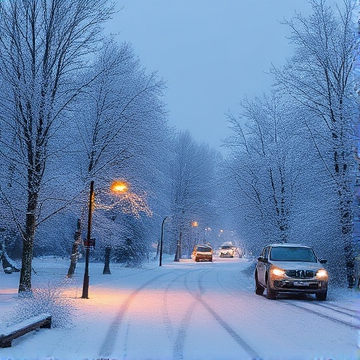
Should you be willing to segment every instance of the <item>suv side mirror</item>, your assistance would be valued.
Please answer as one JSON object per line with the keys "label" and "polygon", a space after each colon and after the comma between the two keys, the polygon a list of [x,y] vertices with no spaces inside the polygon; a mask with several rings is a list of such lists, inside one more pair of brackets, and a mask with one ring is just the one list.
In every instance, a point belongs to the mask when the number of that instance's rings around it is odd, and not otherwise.
{"label": "suv side mirror", "polygon": [[325,259],[319,259],[319,262],[322,264],[326,264],[327,262],[327,260]]}
{"label": "suv side mirror", "polygon": [[267,258],[263,257],[264,256],[260,256],[258,257],[258,261],[260,261],[266,263],[268,262]]}

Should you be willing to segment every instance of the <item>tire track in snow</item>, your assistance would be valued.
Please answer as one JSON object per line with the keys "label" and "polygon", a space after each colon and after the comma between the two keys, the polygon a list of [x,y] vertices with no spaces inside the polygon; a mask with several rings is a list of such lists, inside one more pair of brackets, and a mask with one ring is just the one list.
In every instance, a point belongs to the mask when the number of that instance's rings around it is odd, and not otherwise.
{"label": "tire track in snow", "polygon": [[[179,327],[177,331],[177,333],[174,344],[173,351],[173,359],[175,360],[179,360],[183,359],[183,351],[185,343],[187,330],[190,324],[191,318],[193,314],[196,307],[197,302],[195,298],[188,307],[182,319]],[[188,288],[187,282],[187,278],[190,272],[188,272],[182,276],[184,276],[184,284],[188,292],[190,292]]]}
{"label": "tire track in snow", "polygon": [[190,272],[194,271],[195,270],[191,270],[186,273],[178,276],[171,281],[167,286],[164,292],[163,299],[164,307],[163,305],[162,310],[163,320],[168,337],[171,342],[174,341],[174,329],[169,315],[168,308],[167,303],[168,305],[167,296],[168,298],[168,293],[172,285],[177,283],[177,281],[181,278],[185,276]]}
{"label": "tire track in snow", "polygon": [[[225,280],[227,280],[226,277],[226,273],[224,276],[224,271],[222,270],[216,272],[216,279],[218,284],[222,290],[223,290],[231,296],[236,298],[236,295],[235,295],[233,290],[235,285],[234,284],[229,288],[229,287],[224,285],[224,281],[221,280],[220,277],[225,277]],[[238,285],[237,283],[236,285]]]}
{"label": "tire track in snow", "polygon": [[[284,300],[280,302],[282,303],[286,303],[284,304],[298,308],[299,308],[305,311],[334,322],[356,329],[360,330],[360,326],[359,319],[358,317],[355,317],[333,309],[330,307],[326,306],[316,303],[311,304],[321,308],[325,308],[337,313],[344,315],[346,315],[350,318],[349,320],[339,319],[335,317],[328,314],[323,313],[317,310],[313,310],[309,305],[312,302],[302,305],[301,305],[297,302],[291,302],[287,300]],[[355,320],[359,320],[357,324],[354,323]],[[308,307],[304,306],[305,305],[307,305]]]}
{"label": "tire track in snow", "polygon": [[359,311],[354,310],[352,309],[348,309],[344,307],[337,306],[332,304],[328,304],[318,303],[317,302],[312,304],[324,308],[329,309],[337,313],[346,315],[351,316],[360,320]]}
{"label": "tire track in snow", "polygon": [[110,356],[113,350],[122,321],[125,314],[135,297],[145,288],[160,278],[167,275],[171,274],[171,272],[167,273],[163,273],[149,280],[132,292],[124,302],[120,308],[113,321],[109,327],[105,338],[99,352],[99,356],[102,357],[106,356]]}
{"label": "tire track in snow", "polygon": [[189,326],[193,312],[194,312],[196,305],[196,300],[194,300],[189,306],[185,314],[182,319],[180,326],[178,330],[173,349],[173,359],[175,360],[179,360],[183,359],[183,352],[186,336],[187,330]]}
{"label": "tire track in snow", "polygon": [[347,314],[355,314],[357,318],[360,315],[359,310],[351,309],[341,306],[331,303],[316,303],[316,305],[334,310],[336,312]]}
{"label": "tire track in snow", "polygon": [[203,277],[206,272],[201,274],[198,280],[198,286],[199,292],[195,293],[188,290],[194,297],[213,317],[223,328],[235,341],[252,359],[260,359],[258,353],[248,344],[245,341],[222,317],[204,300],[202,296],[205,292],[205,288],[202,283]]}
{"label": "tire track in snow", "polygon": [[168,285],[165,290],[163,298],[164,299],[163,314],[163,319],[167,333],[170,342],[174,342],[173,349],[173,360],[179,360],[183,359],[183,351],[185,343],[187,329],[190,323],[192,315],[195,309],[197,301],[193,300],[186,310],[184,315],[181,320],[179,327],[176,331],[172,324],[171,319],[167,310],[168,306],[167,307],[168,300],[167,302],[168,293],[170,289],[173,284],[177,284],[179,279],[184,278],[183,283],[186,285],[187,276],[195,271],[199,271],[199,269],[193,269],[183,274],[182,274],[173,279]]}
{"label": "tire track in snow", "polygon": [[[202,282],[202,277],[212,269],[203,270],[198,269],[194,272],[202,271],[197,280],[197,285],[198,291],[189,289],[188,280],[188,275],[195,270],[191,270],[184,274],[177,276],[170,282],[165,291],[164,296],[164,309],[166,306],[166,300],[167,294],[172,285],[181,278],[184,277],[184,284],[187,291],[194,299],[188,306],[181,320],[179,328],[176,331],[173,326],[169,314],[165,308],[163,316],[166,329],[170,341],[174,341],[173,350],[173,360],[179,360],[183,359],[183,352],[188,328],[191,323],[191,319],[196,308],[197,304],[201,304],[240,346],[246,352],[250,355],[252,359],[260,359],[255,351],[243,340],[239,334],[216,313],[210,305],[206,303],[202,297],[206,290]],[[164,276],[171,275],[173,271],[159,275],[146,282],[131,293],[123,303],[108,329],[107,333],[100,350],[99,355],[102,358],[111,356],[113,350],[125,315],[135,298],[143,289]]]}

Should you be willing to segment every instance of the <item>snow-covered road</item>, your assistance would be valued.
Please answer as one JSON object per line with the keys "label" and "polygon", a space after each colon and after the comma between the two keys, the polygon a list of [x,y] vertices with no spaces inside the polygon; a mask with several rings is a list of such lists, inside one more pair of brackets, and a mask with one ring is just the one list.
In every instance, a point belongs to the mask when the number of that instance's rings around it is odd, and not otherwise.
{"label": "snow-covered road", "polygon": [[[76,283],[67,292],[77,310],[73,324],[67,328],[55,328],[48,331],[44,330],[14,340],[12,348],[0,349],[0,359],[119,359],[136,360],[155,359],[216,360],[267,359],[272,360],[291,359],[359,359],[358,341],[360,325],[358,306],[359,292],[346,293],[330,289],[328,302],[318,302],[312,297],[282,297],[274,301],[255,295],[251,271],[242,271],[250,267],[247,259],[217,259],[212,263],[196,263],[190,259],[179,262],[165,261],[161,268],[154,263],[140,269],[130,269],[112,265],[112,275],[101,275],[101,264],[90,264],[90,280],[89,299],[81,299],[82,264],[78,265]],[[10,276],[0,273],[0,296],[0,308],[10,310],[16,294],[8,289],[3,295],[1,280],[10,281]],[[55,276],[61,275],[62,264],[60,260],[56,271],[49,271]],[[39,279],[49,272],[44,265],[39,272]],[[67,261],[64,267],[66,273]]]}

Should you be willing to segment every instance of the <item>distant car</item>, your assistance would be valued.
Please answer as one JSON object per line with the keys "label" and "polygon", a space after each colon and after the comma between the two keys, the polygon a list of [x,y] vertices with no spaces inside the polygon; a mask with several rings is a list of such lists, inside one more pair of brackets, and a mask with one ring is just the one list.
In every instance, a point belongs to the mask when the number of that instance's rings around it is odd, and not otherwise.
{"label": "distant car", "polygon": [[328,282],[328,274],[322,265],[326,263],[326,260],[318,259],[311,247],[297,244],[283,244],[272,244],[265,247],[258,258],[255,271],[255,293],[261,296],[266,288],[266,297],[269,299],[275,299],[278,293],[302,293],[315,294],[317,300],[321,301],[325,301],[327,296]]}
{"label": "distant car", "polygon": [[205,244],[195,245],[192,255],[193,257],[196,262],[201,261],[208,261],[212,262],[213,260],[213,250],[211,246]]}
{"label": "distant car", "polygon": [[235,256],[236,248],[231,242],[226,242],[222,244],[220,248],[219,255],[221,257],[229,257],[233,258]]}

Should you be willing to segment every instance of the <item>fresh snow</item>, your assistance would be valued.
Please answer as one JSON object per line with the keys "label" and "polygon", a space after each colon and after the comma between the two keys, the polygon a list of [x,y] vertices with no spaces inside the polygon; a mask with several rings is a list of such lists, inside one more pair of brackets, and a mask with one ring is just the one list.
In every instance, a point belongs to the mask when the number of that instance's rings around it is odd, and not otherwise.
{"label": "fresh snow", "polygon": [[[116,264],[111,264],[111,275],[102,275],[103,264],[90,262],[90,276],[89,299],[81,299],[84,268],[84,263],[79,263],[73,279],[65,279],[69,263],[67,259],[46,257],[33,260],[33,289],[48,289],[49,298],[53,297],[63,308],[65,314],[73,313],[64,325],[32,332],[14,340],[11,348],[0,348],[0,360],[91,360],[95,359],[128,360],[246,360],[251,359],[276,360],[351,360],[360,359],[359,337],[360,319],[358,312],[359,292],[355,290],[330,288],[327,302],[316,302],[314,298],[282,297],[274,301],[255,295],[254,291],[252,263],[247,258],[225,259],[215,258],[213,263],[196,263],[192,260],[183,259],[179,262],[174,262],[172,257],[165,257],[162,268],[158,266],[158,261],[152,261],[139,268],[129,268]],[[19,273],[6,274],[0,270],[0,334],[6,331],[9,320],[13,319],[19,305],[25,299],[19,299],[17,293]],[[27,306],[28,317],[33,316],[33,307]],[[43,294],[39,301],[46,302]]]}
{"label": "fresh snow", "polygon": [[7,336],[7,335],[17,331],[18,330],[31,325],[47,318],[51,316],[50,312],[49,314],[44,314],[38,315],[22,321],[19,323],[14,323],[11,325],[2,328],[0,333],[0,337],[3,336]]}

